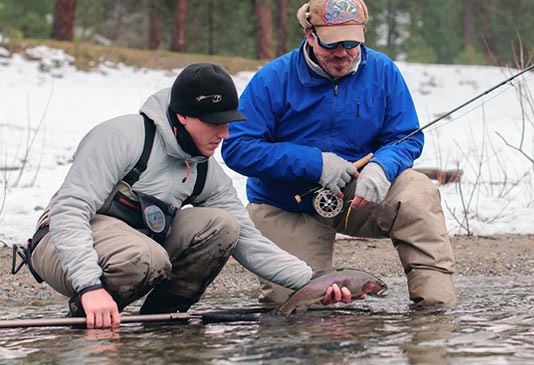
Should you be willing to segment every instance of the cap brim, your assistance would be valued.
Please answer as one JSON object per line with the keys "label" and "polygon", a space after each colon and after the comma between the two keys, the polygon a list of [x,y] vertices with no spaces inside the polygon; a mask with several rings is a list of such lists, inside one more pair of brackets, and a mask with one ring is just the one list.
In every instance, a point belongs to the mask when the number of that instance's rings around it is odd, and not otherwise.
{"label": "cap brim", "polygon": [[315,26],[316,33],[322,42],[327,43],[334,43],[342,41],[356,41],[364,43],[365,39],[364,32],[365,34],[365,26],[362,24],[344,24],[340,25]]}
{"label": "cap brim", "polygon": [[209,113],[197,117],[204,122],[217,125],[240,121],[246,121],[247,119],[239,110],[235,109],[236,110],[231,110]]}

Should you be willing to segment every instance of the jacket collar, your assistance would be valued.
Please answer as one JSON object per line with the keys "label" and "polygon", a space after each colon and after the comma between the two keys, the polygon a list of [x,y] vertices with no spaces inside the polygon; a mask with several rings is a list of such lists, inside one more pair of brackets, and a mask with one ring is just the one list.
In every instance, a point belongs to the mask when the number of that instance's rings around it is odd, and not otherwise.
{"label": "jacket collar", "polygon": [[189,133],[185,128],[179,121],[177,116],[175,112],[171,110],[170,105],[167,109],[167,117],[177,141],[182,150],[188,153],[193,157],[202,156]]}
{"label": "jacket collar", "polygon": [[184,150],[185,144],[183,147],[175,136],[172,126],[172,123],[167,112],[170,98],[170,87],[157,92],[149,97],[142,106],[140,110],[153,120],[160,135],[166,152],[169,156],[180,159],[192,161],[201,160],[206,160],[205,156],[199,157],[188,151]]}

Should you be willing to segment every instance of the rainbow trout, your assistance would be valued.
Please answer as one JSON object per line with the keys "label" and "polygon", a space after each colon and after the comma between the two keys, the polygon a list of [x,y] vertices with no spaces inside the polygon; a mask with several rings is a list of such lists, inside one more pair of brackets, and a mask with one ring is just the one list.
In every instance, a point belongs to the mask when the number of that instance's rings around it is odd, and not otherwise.
{"label": "rainbow trout", "polygon": [[327,290],[332,284],[336,283],[340,288],[345,287],[349,289],[353,298],[359,297],[362,293],[377,297],[382,297],[386,295],[384,293],[387,289],[387,285],[377,277],[363,271],[354,269],[335,269],[324,272],[291,295],[288,300],[275,310],[275,314],[289,315],[295,310],[299,313],[303,313],[307,308],[313,304],[321,301]]}

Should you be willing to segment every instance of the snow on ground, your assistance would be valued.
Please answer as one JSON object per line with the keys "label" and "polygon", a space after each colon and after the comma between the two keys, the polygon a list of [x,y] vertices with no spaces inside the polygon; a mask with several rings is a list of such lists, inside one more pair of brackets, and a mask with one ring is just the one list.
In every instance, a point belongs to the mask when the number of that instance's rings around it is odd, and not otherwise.
{"label": "snow on ground", "polygon": [[[0,237],[20,242],[31,236],[37,219],[66,174],[74,151],[82,136],[100,122],[121,114],[135,113],[147,97],[157,90],[171,85],[180,70],[166,71],[133,68],[122,65],[106,64],[91,72],[78,71],[70,63],[70,57],[60,51],[41,46],[29,51],[34,59],[30,61],[17,54],[7,57],[6,52],[0,52],[0,185]],[[531,159],[534,155],[532,105],[520,106],[518,91],[534,90],[534,72],[503,86],[427,129],[425,148],[415,167],[462,168],[464,172],[461,183],[440,186],[449,234],[466,234],[466,216],[470,232],[479,235],[512,233],[521,234],[534,234],[534,185],[533,166],[525,156],[504,143],[520,147]],[[450,111],[513,75],[517,70],[478,66],[432,65],[397,63],[412,91],[422,126]],[[244,203],[246,202],[244,177],[227,168]],[[244,89],[253,72],[243,72],[233,75],[239,93]],[[222,162],[219,152],[215,157]],[[523,124],[525,114],[528,122]]]}

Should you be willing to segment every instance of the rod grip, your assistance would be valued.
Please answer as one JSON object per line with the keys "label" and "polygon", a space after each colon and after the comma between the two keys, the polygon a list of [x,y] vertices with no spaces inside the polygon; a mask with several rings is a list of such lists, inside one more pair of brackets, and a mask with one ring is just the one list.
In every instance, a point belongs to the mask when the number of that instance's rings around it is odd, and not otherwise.
{"label": "rod grip", "polygon": [[[353,163],[353,166],[358,170],[365,166],[368,162],[369,162],[373,155],[373,153],[369,153],[369,154],[358,160]],[[300,204],[302,201],[302,197],[312,192],[313,192],[317,191],[320,187],[321,186],[317,186],[316,188],[311,189],[305,193],[299,195],[299,194],[295,195],[294,198],[295,201]]]}
{"label": "rod grip", "polygon": [[369,153],[369,154],[358,160],[353,163],[353,166],[357,168],[358,170],[365,166],[370,160],[372,158],[373,154],[374,153]]}

